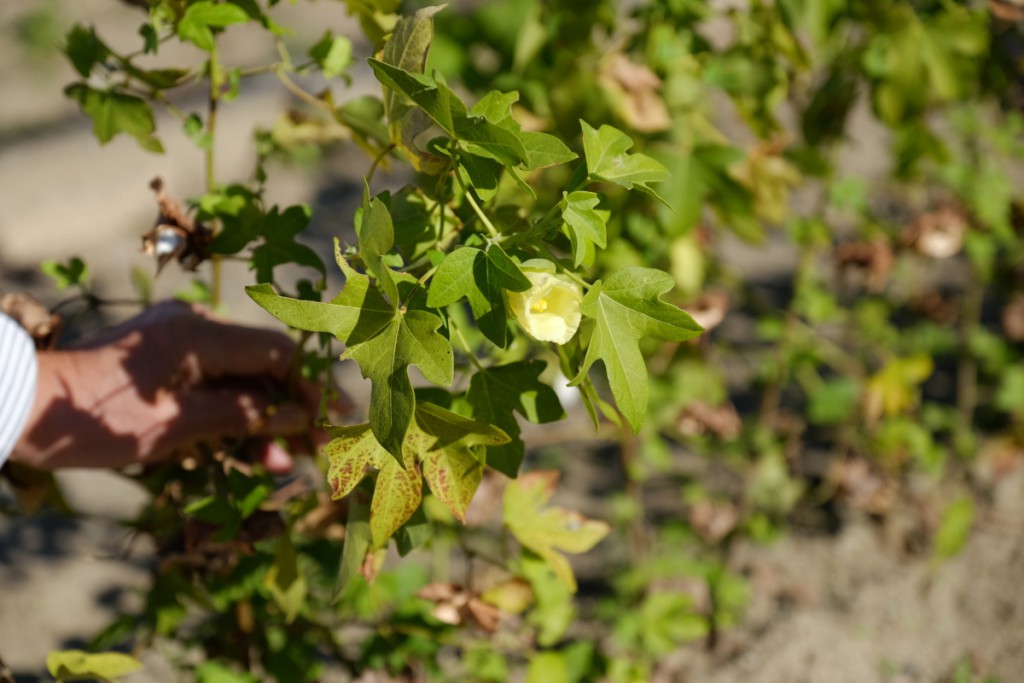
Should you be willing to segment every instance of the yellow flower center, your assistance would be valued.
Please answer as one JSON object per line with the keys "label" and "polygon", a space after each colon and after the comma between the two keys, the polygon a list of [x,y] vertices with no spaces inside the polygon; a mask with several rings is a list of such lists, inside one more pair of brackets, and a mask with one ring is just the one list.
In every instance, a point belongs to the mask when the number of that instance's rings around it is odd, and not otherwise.
{"label": "yellow flower center", "polygon": [[547,300],[542,298],[535,302],[531,305],[530,309],[532,313],[542,313],[546,311],[548,307],[548,303]]}

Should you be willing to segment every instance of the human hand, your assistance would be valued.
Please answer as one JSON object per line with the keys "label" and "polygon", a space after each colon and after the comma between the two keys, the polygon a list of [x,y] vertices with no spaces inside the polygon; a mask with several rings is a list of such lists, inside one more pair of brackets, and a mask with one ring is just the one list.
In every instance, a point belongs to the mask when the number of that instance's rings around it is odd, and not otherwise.
{"label": "human hand", "polygon": [[37,396],[25,431],[11,458],[40,468],[83,467],[115,467],[163,460],[179,449],[225,438],[263,437],[259,444],[263,463],[273,472],[288,471],[292,458],[266,437],[298,435],[309,432],[317,411],[319,390],[293,373],[294,342],[282,333],[224,323],[203,309],[176,302],[160,303],[81,348],[40,353]]}

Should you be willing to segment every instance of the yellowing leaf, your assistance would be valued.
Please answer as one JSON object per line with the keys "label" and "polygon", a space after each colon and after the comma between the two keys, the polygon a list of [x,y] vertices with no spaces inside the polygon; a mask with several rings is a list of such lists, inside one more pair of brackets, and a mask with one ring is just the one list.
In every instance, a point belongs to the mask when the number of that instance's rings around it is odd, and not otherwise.
{"label": "yellowing leaf", "polygon": [[384,547],[391,536],[410,519],[421,503],[423,477],[437,498],[461,521],[465,521],[465,513],[482,477],[484,459],[482,447],[502,445],[510,438],[498,428],[460,416],[431,404],[422,403],[416,407],[415,418],[409,426],[402,443],[403,466],[380,445],[367,424],[333,429],[334,438],[323,450],[329,461],[328,480],[334,500],[346,496],[371,472],[379,471],[370,510],[370,525],[373,549]]}
{"label": "yellowing leaf", "polygon": [[588,519],[576,512],[558,507],[545,507],[552,496],[559,473],[551,471],[539,471],[526,474],[509,483],[504,494],[504,512],[505,524],[522,545],[534,552],[546,561],[560,579],[575,592],[577,585],[571,566],[562,553],[578,554],[588,551],[610,532],[610,527],[607,523]]}
{"label": "yellowing leaf", "polygon": [[379,444],[368,424],[338,428],[332,431],[336,437],[322,449],[329,459],[328,480],[334,500],[349,494],[366,475],[374,471],[379,472],[370,508],[371,550],[383,548],[389,539],[413,514],[420,504],[422,495],[422,480],[415,461],[415,454],[408,444],[408,438],[402,449],[404,467]]}
{"label": "yellowing leaf", "polygon": [[918,386],[932,374],[933,363],[930,357],[922,355],[905,358],[896,358],[887,363],[883,368],[868,380],[864,397],[864,409],[868,421],[873,422],[883,416],[892,416],[901,414],[916,405],[918,398]]}
{"label": "yellowing leaf", "polygon": [[406,443],[411,446],[422,464],[423,474],[432,492],[464,524],[466,511],[480,483],[483,472],[482,452],[475,452],[481,447],[502,445],[509,442],[509,436],[496,427],[460,416],[431,404],[421,403],[417,408],[416,419],[411,427]]}
{"label": "yellowing leaf", "polygon": [[46,661],[48,671],[58,681],[95,680],[114,681],[119,677],[139,669],[143,666],[137,659],[121,653],[107,653],[91,654],[76,649],[66,651],[55,651],[48,653]]}

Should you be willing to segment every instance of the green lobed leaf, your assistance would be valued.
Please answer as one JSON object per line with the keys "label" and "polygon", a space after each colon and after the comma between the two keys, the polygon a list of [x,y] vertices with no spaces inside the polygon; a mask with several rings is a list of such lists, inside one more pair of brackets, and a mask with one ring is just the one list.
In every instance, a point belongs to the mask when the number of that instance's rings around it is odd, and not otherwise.
{"label": "green lobed leaf", "polygon": [[212,29],[247,22],[249,18],[248,14],[242,8],[232,4],[211,2],[207,0],[202,0],[189,5],[177,26],[177,34],[181,40],[191,42],[202,50],[209,52],[214,49],[215,43]]}
{"label": "green lobed leaf", "polygon": [[350,39],[344,36],[335,36],[329,30],[324,33],[322,38],[310,48],[309,55],[319,67],[325,78],[336,78],[342,75],[352,63],[352,43]]}
{"label": "green lobed leaf", "polygon": [[65,264],[55,261],[45,261],[41,263],[40,270],[54,281],[54,285],[61,290],[74,286],[87,286],[89,278],[89,270],[86,264],[78,257],[73,257]]}
{"label": "green lobed leaf", "polygon": [[246,292],[255,302],[280,321],[292,327],[313,332],[328,332],[346,344],[357,344],[374,336],[394,318],[394,310],[370,284],[369,278],[349,268],[344,289],[330,302],[319,302],[294,299],[278,295],[268,283],[246,287]]}
{"label": "green lobed leaf", "polygon": [[[509,126],[495,124],[480,113],[468,111],[465,105],[436,72],[433,77],[420,73],[407,71],[378,60],[371,59],[370,63],[378,79],[388,88],[405,96],[414,103],[450,137],[460,140],[464,149],[471,154],[495,160],[509,167],[529,164],[527,150],[521,138],[523,134],[517,131],[518,125],[508,116]],[[541,143],[538,147],[539,153],[558,154],[552,151],[554,146]],[[421,152],[419,157],[410,155],[414,162],[423,160]],[[396,140],[392,131],[392,140],[399,145],[402,140]]]}
{"label": "green lobed leaf", "polygon": [[[421,73],[410,72],[372,58],[368,60],[378,80],[390,90],[405,96],[416,105],[445,132],[454,137],[456,133],[452,109],[465,116],[465,106],[448,87],[438,83],[434,78]],[[392,139],[398,145],[400,140]],[[418,157],[410,155],[411,160]]]}
{"label": "green lobed leaf", "polygon": [[497,243],[492,243],[484,250],[467,247],[462,247],[448,254],[439,266],[432,279],[426,304],[433,308],[441,308],[466,297],[482,333],[496,345],[503,347],[507,344],[507,312],[505,291],[524,291],[530,288],[530,282]]}
{"label": "green lobed leaf", "polygon": [[492,123],[482,116],[467,116],[456,110],[453,121],[455,135],[462,143],[465,149],[475,155],[493,159],[508,167],[514,167],[528,162],[526,149],[516,133]]}
{"label": "green lobed leaf", "polygon": [[67,34],[64,51],[77,72],[84,78],[88,78],[94,66],[105,61],[110,54],[109,48],[97,35],[93,26],[87,29],[80,24],[76,24]]}
{"label": "green lobed leaf", "polygon": [[67,650],[65,651],[52,651],[47,654],[46,663],[48,672],[58,681],[72,681],[91,680],[114,681],[119,677],[142,668],[142,663],[129,655],[113,652],[92,654],[77,650]]}
{"label": "green lobed leaf", "polygon": [[590,178],[612,183],[628,189],[637,189],[646,193],[664,203],[666,202],[650,187],[648,183],[666,181],[671,175],[660,162],[644,154],[627,152],[635,144],[629,135],[609,125],[602,125],[600,129],[594,129],[585,122],[581,120],[585,157]]}
{"label": "green lobed leaf", "polygon": [[572,247],[575,267],[585,262],[592,262],[595,252],[595,245],[602,248],[606,247],[606,225],[610,212],[596,208],[601,198],[595,193],[584,191],[575,191],[571,193],[563,193],[563,199],[561,203],[563,221],[568,233]]}
{"label": "green lobed leaf", "polygon": [[477,372],[472,376],[466,399],[472,408],[474,417],[482,422],[496,425],[512,438],[507,444],[487,447],[487,464],[510,477],[517,477],[524,453],[524,445],[519,436],[521,429],[514,415],[516,411],[529,421],[539,424],[560,420],[566,416],[554,388],[539,379],[546,366],[545,361],[532,360],[491,367]]}
{"label": "green lobed leaf", "polygon": [[576,512],[558,507],[546,507],[552,496],[559,473],[552,471],[536,471],[524,475],[510,482],[506,488],[503,500],[504,523],[521,544],[543,558],[558,576],[572,591],[576,591],[576,581],[570,565],[562,553],[578,554],[588,551],[608,534],[611,528],[607,523],[588,519]]}
{"label": "green lobed leaf", "polygon": [[511,115],[511,107],[519,98],[519,92],[502,93],[497,91],[490,91],[470,109],[469,114],[482,117],[491,123],[513,134],[518,141],[525,155],[523,166],[529,170],[565,163],[578,157],[563,142],[556,137],[542,132],[522,130],[520,125]]}
{"label": "green lobed leaf", "polygon": [[672,289],[673,281],[672,275],[653,269],[638,267],[629,267],[616,272],[607,281],[595,283],[585,296],[582,305],[583,314],[597,322],[581,370],[571,384],[575,386],[582,382],[592,364],[598,359],[604,363],[613,395],[620,410],[637,433],[646,414],[648,401],[648,377],[645,363],[639,347],[639,340],[646,337],[667,341],[681,342],[697,337],[703,330],[688,314],[677,307],[660,300],[660,296]]}
{"label": "green lobed leaf", "polygon": [[256,271],[257,282],[263,283],[273,281],[273,268],[281,265],[296,264],[311,267],[326,275],[326,269],[321,259],[313,249],[296,241],[296,236],[304,230],[309,222],[311,214],[308,205],[294,205],[282,212],[275,206],[263,219],[256,233],[265,241],[254,249],[251,256],[251,268]]}
{"label": "green lobed leaf", "polygon": [[163,153],[162,143],[154,136],[155,126],[153,114],[149,104],[137,97],[114,90],[98,90],[90,87],[83,83],[75,83],[65,88],[65,94],[72,99],[78,101],[81,109],[93,122],[93,133],[101,144],[105,144],[119,134],[124,133],[136,139],[140,146],[149,151]]}
{"label": "green lobed leaf", "polygon": [[470,186],[483,201],[488,201],[496,195],[499,181],[503,167],[501,163],[489,157],[478,156],[467,151],[459,155],[457,171],[463,184]]}
{"label": "green lobed leaf", "polygon": [[375,436],[388,452],[399,458],[403,441],[413,414],[415,399],[408,373],[408,365],[416,365],[427,379],[436,384],[447,386],[452,382],[454,369],[452,348],[449,341],[437,331],[442,322],[438,316],[423,310],[395,311],[391,321],[375,336],[355,344],[351,343],[341,359],[352,358],[358,362],[363,376],[372,382],[369,419]]}

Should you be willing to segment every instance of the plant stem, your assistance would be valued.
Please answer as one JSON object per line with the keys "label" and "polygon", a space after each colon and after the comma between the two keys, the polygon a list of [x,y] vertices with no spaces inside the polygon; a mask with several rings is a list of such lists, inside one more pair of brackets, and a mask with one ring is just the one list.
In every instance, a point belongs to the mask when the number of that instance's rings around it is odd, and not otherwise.
{"label": "plant stem", "polygon": [[967,286],[962,307],[961,344],[963,350],[957,371],[957,430],[959,434],[958,445],[970,443],[968,438],[972,431],[974,415],[977,404],[978,390],[978,374],[977,361],[970,352],[969,344],[979,328],[985,287],[977,268],[972,268],[970,280]]}
{"label": "plant stem", "polygon": [[638,437],[632,433],[628,421],[620,415],[621,425],[619,439],[621,463],[625,474],[625,494],[634,504],[639,512],[638,517],[631,519],[628,525],[627,532],[632,560],[636,566],[643,566],[647,555],[647,545],[645,525],[645,512],[642,487],[636,478],[634,470],[637,457],[637,449]]}
{"label": "plant stem", "polygon": [[311,106],[322,109],[334,115],[334,109],[328,102],[316,97],[299,86],[288,74],[284,65],[278,65],[274,72],[284,87],[299,99]]}
{"label": "plant stem", "polygon": [[395,144],[391,143],[375,157],[365,177],[367,186],[369,186],[372,182],[373,177],[377,169],[390,152],[395,148]]}
{"label": "plant stem", "polygon": [[419,289],[425,285],[437,269],[436,265],[420,275],[420,279],[416,281],[416,285],[406,298],[407,302],[412,299]]}
{"label": "plant stem", "polygon": [[[216,188],[215,159],[215,139],[221,83],[221,72],[217,47],[215,42],[210,52],[209,65],[210,87],[208,101],[207,133],[209,142],[204,151],[206,182],[206,191],[211,194]],[[222,266],[220,256],[214,253],[211,257],[211,303],[213,309],[217,309],[221,301],[222,275]]]}
{"label": "plant stem", "polygon": [[492,238],[496,240],[500,240],[500,234],[485,214],[474,198],[474,197],[456,170],[455,177],[460,186],[464,190],[464,195],[470,204],[476,214],[485,227]]}
{"label": "plant stem", "polygon": [[462,345],[464,351],[471,362],[478,370],[483,370],[483,367],[475,356],[471,349],[471,347],[463,334],[462,330],[457,326],[453,320],[449,319],[449,327],[453,332]]}

